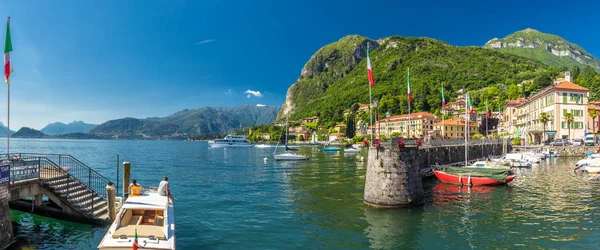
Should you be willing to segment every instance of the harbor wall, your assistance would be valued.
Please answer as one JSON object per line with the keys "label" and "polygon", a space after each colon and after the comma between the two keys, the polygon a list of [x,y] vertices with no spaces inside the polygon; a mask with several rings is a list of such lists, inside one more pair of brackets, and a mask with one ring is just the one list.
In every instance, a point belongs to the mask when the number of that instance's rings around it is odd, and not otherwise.
{"label": "harbor wall", "polygon": [[[402,148],[386,146],[382,147],[369,147],[368,161],[365,182],[364,197],[363,202],[369,206],[388,208],[395,207],[404,207],[416,205],[423,203],[424,194],[421,171],[437,164],[442,165],[459,163],[465,161],[465,146],[454,145],[452,146],[424,147],[422,148],[414,147]],[[503,146],[507,146],[506,150],[510,152],[510,145],[504,145],[500,143],[493,144],[480,144],[468,146],[468,155],[469,159],[483,158],[495,155],[501,155],[503,151]]]}
{"label": "harbor wall", "polygon": [[10,218],[10,214],[8,202],[7,200],[2,200],[4,201],[0,201],[0,249],[4,249],[8,247],[12,242],[13,238],[13,233],[12,226]]}

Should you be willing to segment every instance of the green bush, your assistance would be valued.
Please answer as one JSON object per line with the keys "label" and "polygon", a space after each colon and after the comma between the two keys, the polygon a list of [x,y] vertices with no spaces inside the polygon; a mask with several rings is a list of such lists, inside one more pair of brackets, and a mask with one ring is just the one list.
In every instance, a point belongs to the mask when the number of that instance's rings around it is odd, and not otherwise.
{"label": "green bush", "polygon": [[481,139],[485,137],[481,134],[479,133],[478,133],[476,135],[475,133],[472,137],[472,139]]}
{"label": "green bush", "polygon": [[520,145],[521,139],[517,137],[515,139],[514,137],[511,141],[512,144],[515,145]]}

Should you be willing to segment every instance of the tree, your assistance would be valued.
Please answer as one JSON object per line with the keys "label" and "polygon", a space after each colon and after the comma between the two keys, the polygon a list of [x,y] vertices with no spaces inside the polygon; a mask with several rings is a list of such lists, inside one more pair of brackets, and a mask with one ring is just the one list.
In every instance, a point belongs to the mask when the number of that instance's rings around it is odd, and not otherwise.
{"label": "tree", "polygon": [[354,113],[350,113],[352,114],[348,115],[346,126],[346,130],[345,132],[346,138],[354,138],[356,129],[355,128],[355,115]]}
{"label": "tree", "polygon": [[574,120],[573,114],[571,113],[565,113],[563,119],[564,117],[564,119],[567,123],[569,133],[568,131],[568,134],[570,140],[571,138],[570,130],[571,128],[571,124]]}
{"label": "tree", "polygon": [[[592,119],[593,130],[593,133],[596,133],[595,123],[596,117],[598,117],[600,115],[597,110],[593,109],[589,109],[588,112],[589,117]],[[596,138],[596,136],[593,137]]]}
{"label": "tree", "polygon": [[546,136],[546,125],[550,120],[550,119],[547,113],[542,113],[539,115],[539,119],[540,121],[543,125],[544,137]]}

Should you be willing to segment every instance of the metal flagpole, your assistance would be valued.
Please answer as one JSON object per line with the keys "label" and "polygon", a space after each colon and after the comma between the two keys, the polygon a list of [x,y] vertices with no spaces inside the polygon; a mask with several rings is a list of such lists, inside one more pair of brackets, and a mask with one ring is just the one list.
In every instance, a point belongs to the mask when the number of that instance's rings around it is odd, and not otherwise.
{"label": "metal flagpole", "polygon": [[10,83],[6,85],[8,85],[8,110],[7,115],[8,113],[7,124],[7,158],[10,158]]}
{"label": "metal flagpole", "polygon": [[465,101],[466,102],[465,115],[465,131],[464,135],[465,139],[465,167],[468,166],[468,149],[467,142],[468,134],[467,136],[468,130],[467,124],[470,119],[468,119],[469,113],[468,99],[469,99],[468,93],[467,93]]}
{"label": "metal flagpole", "polygon": [[[370,127],[366,130],[369,130],[372,125],[373,127],[373,121],[371,105],[372,105],[371,89],[370,82],[369,85],[369,113],[370,123]],[[371,131],[371,141],[373,138],[373,131]]]}
{"label": "metal flagpole", "polygon": [[409,97],[408,102],[408,119],[409,117],[408,122],[408,138],[410,138],[410,134],[411,130],[410,131],[411,125],[411,108],[410,104],[411,102]]}

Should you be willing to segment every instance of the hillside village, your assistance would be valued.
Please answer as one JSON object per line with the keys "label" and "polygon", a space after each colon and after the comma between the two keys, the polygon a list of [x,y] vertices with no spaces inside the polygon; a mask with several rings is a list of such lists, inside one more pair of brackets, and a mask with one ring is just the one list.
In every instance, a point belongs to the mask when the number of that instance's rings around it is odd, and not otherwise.
{"label": "hillside village", "polygon": [[[590,90],[575,83],[569,70],[560,74],[564,77],[555,78],[552,84],[529,96],[507,101],[501,106],[476,109],[474,113],[465,113],[467,92],[463,89],[458,90],[454,100],[446,103],[446,108],[441,110],[441,114],[433,114],[425,111],[399,115],[379,114],[376,101],[371,107],[374,119],[371,126],[369,119],[369,105],[364,103],[345,110],[343,114],[346,123],[339,123],[328,127],[320,123],[319,115],[288,121],[288,139],[297,143],[355,143],[371,137],[384,139],[393,137],[414,138],[422,137],[428,140],[453,139],[463,139],[465,135],[465,117],[470,121],[468,135],[472,138],[495,138],[499,136],[525,140],[531,144],[538,144],[558,138],[567,139],[583,138],[586,134],[598,130],[598,113],[600,109],[600,101],[589,101]],[[249,139],[256,141],[278,141],[284,135],[285,121],[278,121],[269,126],[255,127],[249,131]],[[529,83],[532,80],[526,80],[517,86]]]}

